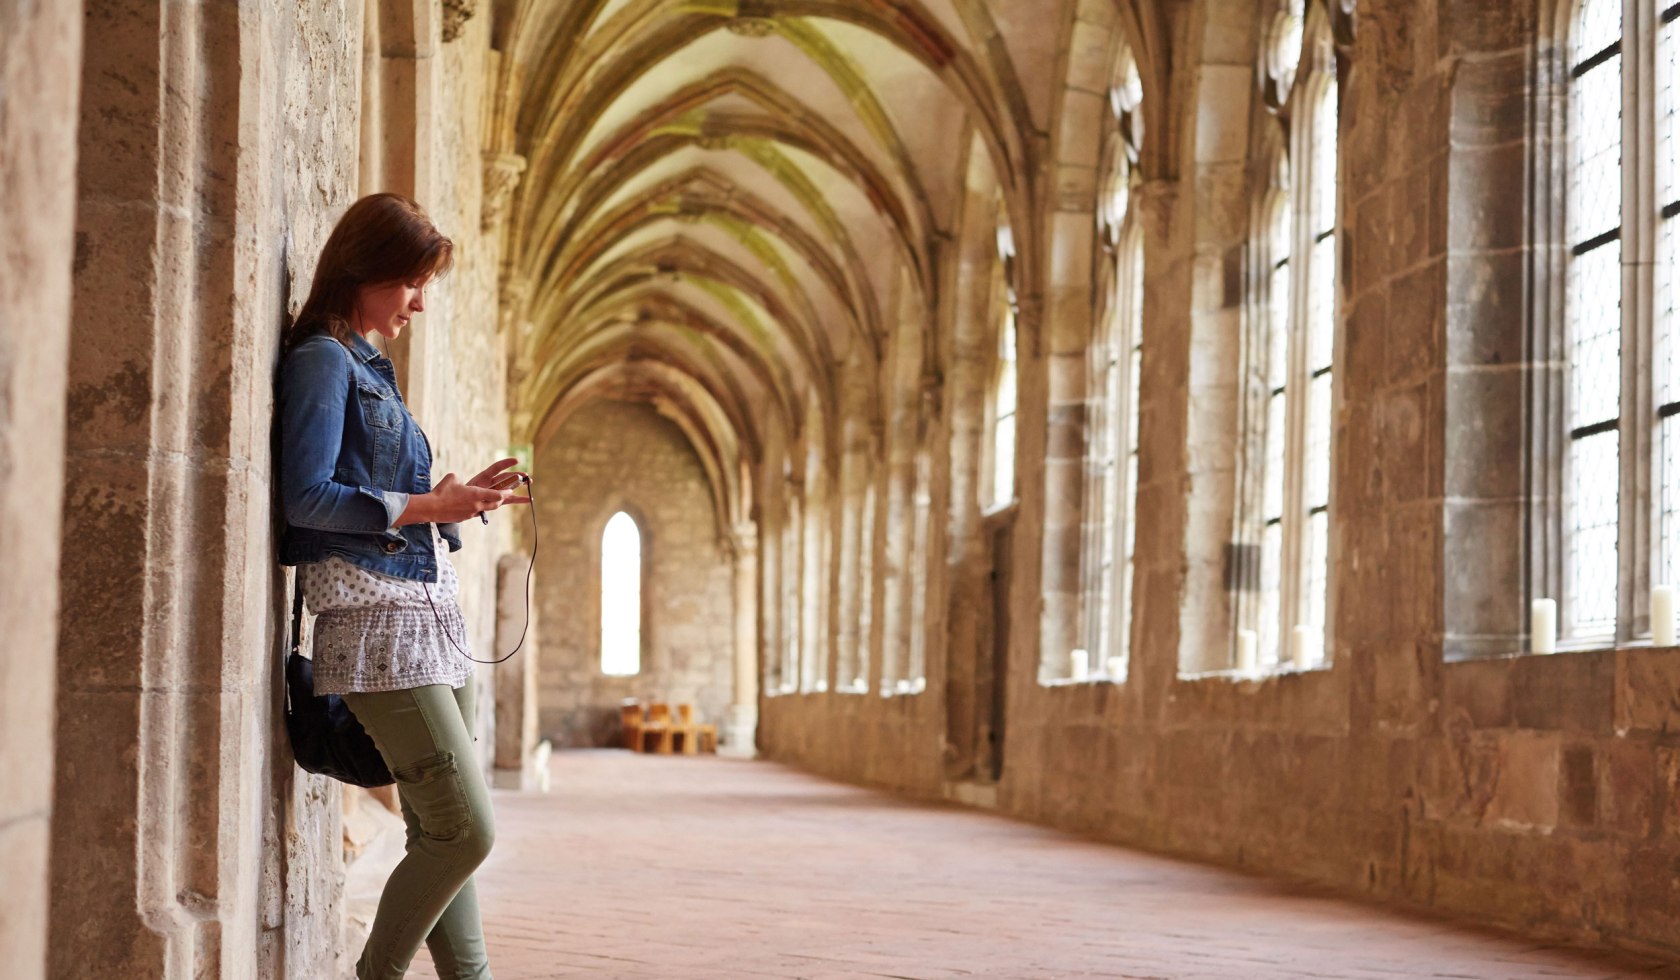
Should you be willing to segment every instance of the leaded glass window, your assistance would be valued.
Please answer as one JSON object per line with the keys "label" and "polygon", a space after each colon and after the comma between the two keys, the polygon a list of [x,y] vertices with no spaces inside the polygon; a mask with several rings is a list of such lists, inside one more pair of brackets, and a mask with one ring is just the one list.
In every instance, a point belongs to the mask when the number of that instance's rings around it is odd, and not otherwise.
{"label": "leaded glass window", "polygon": [[1006,306],[998,335],[997,366],[994,388],[993,445],[993,478],[992,498],[994,506],[1001,506],[1013,500],[1015,492],[1015,471],[1016,414],[1018,405],[1016,317],[1013,308]]}
{"label": "leaded glass window", "polygon": [[1657,484],[1660,489],[1658,550],[1654,571],[1664,584],[1680,584],[1680,3],[1672,3],[1659,13],[1656,66],[1657,103],[1656,150],[1659,220],[1657,239],[1656,340],[1653,350],[1656,369],[1656,397],[1659,428],[1655,442],[1659,461]]}
{"label": "leaded glass window", "polygon": [[1567,221],[1570,251],[1565,347],[1567,355],[1566,416],[1570,439],[1564,462],[1565,565],[1562,634],[1571,639],[1614,635],[1617,617],[1622,320],[1621,307],[1622,144],[1622,0],[1585,0],[1578,9],[1571,59],[1570,133]]}
{"label": "leaded glass window", "polygon": [[1142,355],[1143,275],[1142,236],[1131,210],[1133,181],[1142,132],[1141,83],[1129,51],[1122,51],[1116,62],[1115,78],[1110,94],[1114,130],[1105,153],[1105,192],[1099,206],[1097,231],[1106,268],[1091,361],[1090,448],[1086,504],[1085,646],[1093,652],[1092,675],[1118,681],[1125,678],[1131,626],[1139,440],[1138,415]]}
{"label": "leaded glass window", "polygon": [[1316,666],[1323,662],[1329,618],[1331,485],[1337,336],[1338,140],[1339,103],[1334,54],[1324,22],[1302,22],[1302,10],[1292,6],[1279,15],[1267,55],[1268,77],[1280,102],[1277,108],[1290,120],[1289,138],[1281,142],[1273,196],[1261,213],[1258,284],[1262,297],[1251,355],[1260,396],[1251,417],[1253,465],[1258,469],[1245,523],[1258,538],[1258,551],[1243,560],[1253,597],[1238,610],[1238,626],[1253,630],[1259,666]]}
{"label": "leaded glass window", "polygon": [[1677,254],[1680,250],[1680,140],[1676,113],[1680,4],[1667,0],[1577,0],[1560,60],[1567,87],[1563,236],[1567,261],[1562,329],[1555,361],[1563,367],[1560,543],[1557,577],[1560,641],[1580,647],[1621,643],[1646,633],[1649,587],[1680,577],[1680,353],[1677,349]]}

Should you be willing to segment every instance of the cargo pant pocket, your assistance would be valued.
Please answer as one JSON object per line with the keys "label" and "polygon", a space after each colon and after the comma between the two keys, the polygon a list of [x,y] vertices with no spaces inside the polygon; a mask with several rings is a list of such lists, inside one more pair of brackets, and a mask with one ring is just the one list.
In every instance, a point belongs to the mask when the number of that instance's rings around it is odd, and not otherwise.
{"label": "cargo pant pocket", "polygon": [[445,751],[393,772],[400,794],[415,814],[420,824],[421,835],[426,838],[444,840],[456,838],[466,827],[470,818],[470,809],[463,781],[453,752]]}

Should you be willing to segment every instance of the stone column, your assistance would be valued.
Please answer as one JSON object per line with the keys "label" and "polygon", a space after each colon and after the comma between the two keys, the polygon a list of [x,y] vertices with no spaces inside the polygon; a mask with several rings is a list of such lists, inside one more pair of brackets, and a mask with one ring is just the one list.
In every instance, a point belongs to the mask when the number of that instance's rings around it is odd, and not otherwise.
{"label": "stone column", "polygon": [[[536,612],[526,585],[529,554],[502,555],[498,563],[495,657],[505,656],[524,637],[524,645],[515,656],[493,667],[495,688],[494,709],[495,732],[492,782],[495,787],[526,790],[536,787],[539,774],[533,769],[533,755],[537,741],[537,637]],[[527,610],[532,619],[527,627]]]}
{"label": "stone column", "polygon": [[[44,502],[31,521],[60,535],[60,616],[47,975],[65,979],[341,977],[341,844],[338,784],[295,770],[279,718],[281,662],[288,608],[275,564],[270,411],[278,329],[286,310],[288,250],[311,256],[354,187],[354,129],[346,90],[357,30],[340,9],[211,4],[89,2],[82,68],[71,339],[65,392],[63,526],[45,519]],[[293,133],[310,133],[311,165],[296,164],[285,148]],[[325,41],[298,55],[277,40],[306,29]],[[29,460],[40,485],[52,464]],[[44,567],[37,553],[27,568],[38,579]]]}
{"label": "stone column", "polygon": [[[433,121],[440,101],[437,50],[442,12],[436,4],[399,0],[376,3],[370,0],[363,54],[363,142],[362,194],[390,191],[411,197],[436,218],[443,202],[437,199],[439,137]],[[433,438],[446,445],[453,441],[440,423],[449,414],[433,404],[441,392],[433,391],[439,378],[447,379],[447,331],[427,328],[432,322],[441,328],[448,322],[449,285],[441,284],[427,291],[427,303],[434,315],[422,314],[416,324],[387,345],[405,400]],[[443,229],[459,241],[467,229]]]}
{"label": "stone column", "polygon": [[750,521],[743,521],[734,527],[734,576],[735,598],[734,622],[735,660],[735,692],[719,749],[720,754],[743,758],[753,758],[756,754],[756,734],[758,715],[758,567],[757,525]]}
{"label": "stone column", "polygon": [[82,7],[80,2],[0,5],[0,89],[7,103],[0,115],[0,219],[10,239],[0,270],[0,459],[0,552],[11,560],[0,582],[0,621],[8,646],[0,661],[0,769],[10,776],[0,807],[0,881],[7,883],[0,901],[0,949],[6,950],[7,972],[23,977],[39,976],[45,964],[54,734],[53,727],[57,631],[60,502],[56,490],[62,483],[67,344],[69,329]]}

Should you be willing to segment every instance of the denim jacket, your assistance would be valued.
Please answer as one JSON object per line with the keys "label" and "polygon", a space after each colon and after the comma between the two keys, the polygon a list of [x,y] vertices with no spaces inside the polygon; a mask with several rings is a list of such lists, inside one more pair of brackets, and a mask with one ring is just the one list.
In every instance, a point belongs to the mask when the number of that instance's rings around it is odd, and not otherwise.
{"label": "denim jacket", "polygon": [[[431,446],[402,401],[391,362],[361,335],[352,335],[349,349],[325,333],[302,342],[288,354],[282,366],[277,408],[279,424],[278,454],[279,488],[286,525],[281,548],[281,563],[291,565],[319,562],[335,554],[360,567],[399,578],[437,582],[437,564],[429,524],[394,525],[412,495],[430,491]],[[461,549],[458,524],[437,525],[451,552]]]}

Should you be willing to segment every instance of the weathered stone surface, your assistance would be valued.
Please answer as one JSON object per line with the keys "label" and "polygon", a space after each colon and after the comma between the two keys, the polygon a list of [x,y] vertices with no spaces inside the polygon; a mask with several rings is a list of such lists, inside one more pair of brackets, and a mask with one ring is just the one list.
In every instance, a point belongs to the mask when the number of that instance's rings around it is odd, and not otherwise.
{"label": "weathered stone surface", "polygon": [[64,399],[70,311],[78,89],[76,78],[81,49],[81,3],[0,5],[0,225],[7,229],[0,250],[0,553],[9,560],[0,577],[0,626],[8,640],[0,660],[0,784],[8,787],[0,804],[0,877],[7,890],[0,902],[0,947],[21,977],[39,976],[46,962],[48,935],[48,846],[52,805],[55,650],[58,631],[59,489],[63,480]]}

